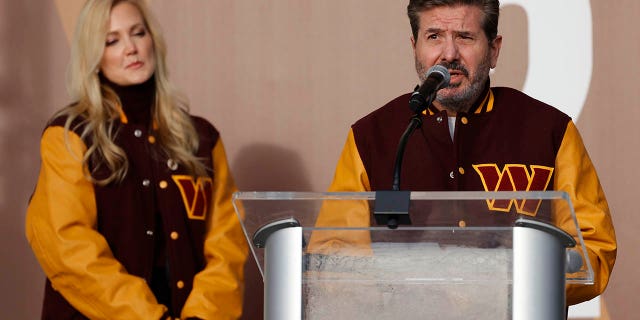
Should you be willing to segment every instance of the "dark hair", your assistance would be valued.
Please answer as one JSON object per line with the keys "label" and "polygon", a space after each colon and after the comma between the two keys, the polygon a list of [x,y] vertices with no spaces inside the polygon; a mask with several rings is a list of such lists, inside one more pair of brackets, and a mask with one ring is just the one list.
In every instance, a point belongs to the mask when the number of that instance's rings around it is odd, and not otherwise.
{"label": "dark hair", "polygon": [[499,0],[410,0],[409,4],[407,7],[407,14],[409,18],[414,38],[417,42],[420,23],[419,13],[423,11],[432,9],[438,7],[447,6],[451,7],[459,5],[477,6],[484,12],[484,20],[482,24],[483,29],[489,41],[492,41],[496,38],[497,34],[499,15]]}

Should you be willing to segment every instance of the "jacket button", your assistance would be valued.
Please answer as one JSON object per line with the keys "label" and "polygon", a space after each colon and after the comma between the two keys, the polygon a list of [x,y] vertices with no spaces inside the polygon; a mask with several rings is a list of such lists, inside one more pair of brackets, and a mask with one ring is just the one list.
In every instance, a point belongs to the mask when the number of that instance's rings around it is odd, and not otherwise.
{"label": "jacket button", "polygon": [[458,170],[459,173],[463,175],[465,174],[465,171],[463,167],[459,167]]}
{"label": "jacket button", "polygon": [[180,237],[179,236],[178,232],[174,231],[172,233],[171,231],[170,237],[172,240],[176,240]]}
{"label": "jacket button", "polygon": [[142,136],[142,131],[138,129],[137,128],[134,132],[134,136],[139,138],[140,137]]}
{"label": "jacket button", "polygon": [[455,177],[454,171],[452,171],[449,173],[449,177],[452,179],[456,178]]}
{"label": "jacket button", "polygon": [[149,137],[148,135],[148,142],[152,144],[154,144],[156,142],[156,138],[154,136],[150,135]]}
{"label": "jacket button", "polygon": [[182,281],[177,281],[176,285],[178,289],[180,289],[184,288],[184,282]]}
{"label": "jacket button", "polygon": [[174,171],[178,169],[178,163],[172,159],[168,159],[167,162],[167,166],[170,170]]}
{"label": "jacket button", "polygon": [[159,182],[159,187],[162,189],[166,189],[168,185],[169,184],[165,181],[163,180]]}
{"label": "jacket button", "polygon": [[151,230],[147,230],[146,233],[148,236],[153,236],[154,232]]}
{"label": "jacket button", "polygon": [[466,226],[466,222],[464,220],[460,220],[458,224],[460,228],[465,228]]}
{"label": "jacket button", "polygon": [[461,120],[462,124],[466,124],[468,123],[468,119],[466,117],[462,117]]}
{"label": "jacket button", "polygon": [[150,185],[150,181],[149,179],[145,179],[142,181],[142,185],[145,187],[148,187]]}
{"label": "jacket button", "polygon": [[442,123],[443,119],[443,117],[441,116],[437,116],[436,120],[438,123]]}

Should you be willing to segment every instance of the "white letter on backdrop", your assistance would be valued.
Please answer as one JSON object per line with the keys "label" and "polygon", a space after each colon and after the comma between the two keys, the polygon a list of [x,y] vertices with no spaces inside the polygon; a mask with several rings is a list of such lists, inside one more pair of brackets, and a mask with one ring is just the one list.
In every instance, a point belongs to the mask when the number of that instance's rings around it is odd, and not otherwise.
{"label": "white letter on backdrop", "polygon": [[524,92],[565,112],[576,121],[587,97],[592,73],[593,50],[592,45],[592,21],[590,0],[502,0],[501,5],[517,5],[522,7],[527,13],[529,25],[529,64],[523,90]]}

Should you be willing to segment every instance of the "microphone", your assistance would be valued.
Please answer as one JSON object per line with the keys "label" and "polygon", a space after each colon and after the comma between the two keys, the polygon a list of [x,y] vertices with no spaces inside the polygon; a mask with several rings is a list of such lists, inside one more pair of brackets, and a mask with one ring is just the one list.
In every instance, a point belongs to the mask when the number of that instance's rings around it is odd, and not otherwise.
{"label": "microphone", "polygon": [[445,66],[436,64],[427,71],[425,80],[418,90],[413,93],[410,99],[409,104],[410,109],[416,113],[420,113],[427,108],[430,103],[432,102],[435,95],[438,90],[449,85],[450,79],[450,74]]}

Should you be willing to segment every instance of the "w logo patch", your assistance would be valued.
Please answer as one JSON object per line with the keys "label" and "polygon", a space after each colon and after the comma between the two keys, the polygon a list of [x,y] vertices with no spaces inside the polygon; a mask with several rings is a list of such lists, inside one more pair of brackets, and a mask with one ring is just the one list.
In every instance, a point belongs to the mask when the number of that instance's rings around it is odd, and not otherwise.
{"label": "w logo patch", "polygon": [[208,177],[199,177],[194,181],[193,176],[183,175],[174,175],[172,178],[178,187],[181,193],[185,209],[190,219],[205,220],[208,209],[210,196],[212,189],[212,179]]}
{"label": "w logo patch", "polygon": [[[472,165],[479,175],[486,191],[545,191],[551,179],[554,168],[550,167],[535,165],[530,165],[528,170],[526,165],[518,164],[507,164],[501,171],[496,164],[480,164],[478,165]],[[497,211],[510,212],[513,205],[515,205],[517,213],[535,216],[541,203],[541,200],[519,200],[515,199],[507,200],[496,200],[486,200],[490,210]]]}

